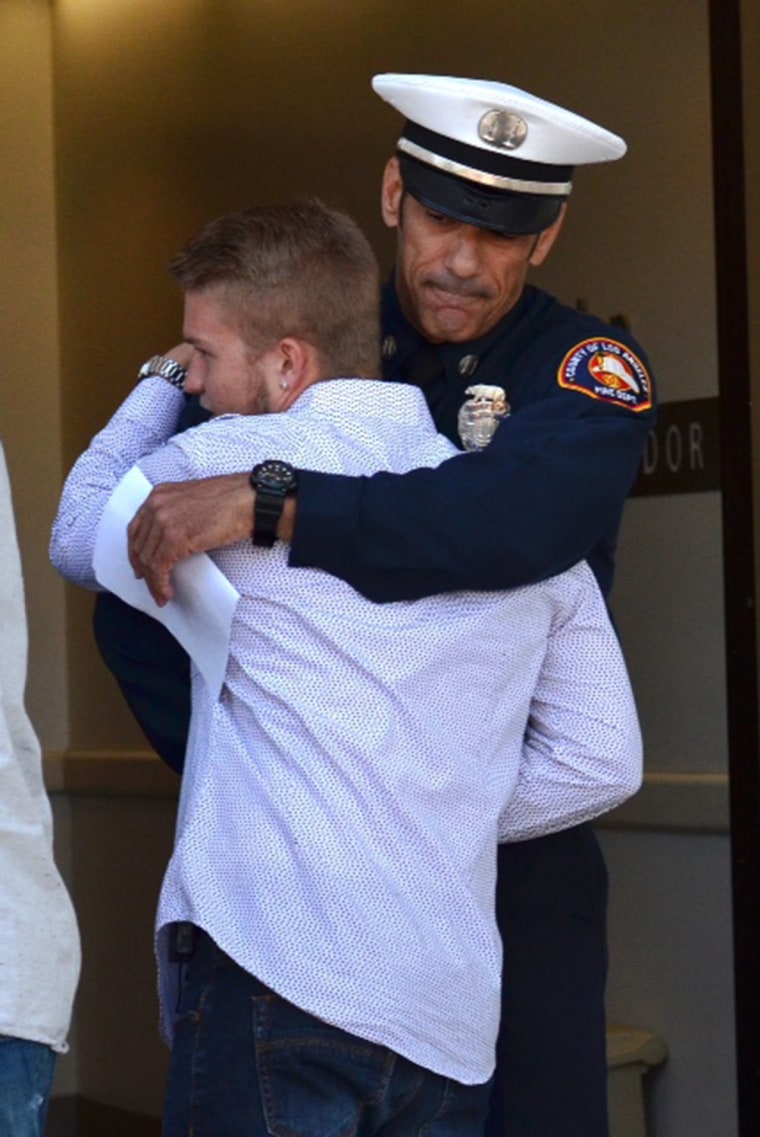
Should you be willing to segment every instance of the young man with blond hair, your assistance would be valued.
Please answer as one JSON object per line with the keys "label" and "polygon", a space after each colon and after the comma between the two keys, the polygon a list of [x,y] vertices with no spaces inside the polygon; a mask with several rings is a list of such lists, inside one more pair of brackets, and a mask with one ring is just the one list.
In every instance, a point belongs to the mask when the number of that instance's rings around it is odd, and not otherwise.
{"label": "young man with blond hair", "polygon": [[[548,833],[606,811],[638,788],[642,754],[634,705],[619,646],[591,571],[583,563],[543,584],[506,593],[461,593],[378,606],[329,573],[289,571],[286,550],[265,527],[255,551],[247,539],[211,554],[240,594],[221,695],[193,671],[192,720],[173,852],[158,901],[157,936],[163,1029],[173,1046],[164,1122],[165,1136],[260,1137],[273,1133],[477,1137],[485,1120],[498,1026],[502,950],[493,911],[497,841]],[[301,464],[350,476],[436,466],[457,452],[435,429],[421,393],[411,385],[379,382],[377,268],[365,239],[346,215],[314,203],[243,211],[210,223],[174,260],[171,270],[185,292],[184,345],[148,364],[136,388],[76,464],[67,481],[53,534],[52,557],[63,574],[83,586],[98,587],[92,568],[95,528],[113,489],[134,462],[152,483],[228,472],[253,456],[259,491],[283,492],[281,473]],[[174,437],[184,392],[198,395],[212,421]]]}

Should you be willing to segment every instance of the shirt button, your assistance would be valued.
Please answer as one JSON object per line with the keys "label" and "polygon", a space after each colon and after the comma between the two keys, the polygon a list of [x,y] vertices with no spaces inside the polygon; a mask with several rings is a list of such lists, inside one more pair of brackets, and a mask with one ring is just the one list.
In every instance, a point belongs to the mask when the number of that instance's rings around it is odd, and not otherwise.
{"label": "shirt button", "polygon": [[392,335],[388,335],[383,339],[381,351],[383,359],[387,360],[393,358],[397,351],[397,343],[396,338]]}
{"label": "shirt button", "polygon": [[458,372],[462,378],[470,378],[476,370],[479,364],[479,358],[475,355],[469,354],[462,357],[458,365]]}

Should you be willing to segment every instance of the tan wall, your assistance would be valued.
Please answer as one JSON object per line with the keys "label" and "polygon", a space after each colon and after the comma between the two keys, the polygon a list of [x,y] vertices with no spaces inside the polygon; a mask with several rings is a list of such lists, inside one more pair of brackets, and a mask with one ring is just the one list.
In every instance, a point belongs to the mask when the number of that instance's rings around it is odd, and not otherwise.
{"label": "tan wall", "polygon": [[75,898],[83,937],[83,970],[76,1016],[75,1050],[78,1093],[89,1100],[151,1116],[159,1116],[169,1052],[158,1036],[158,1010],[152,937],[155,909],[162,873],[171,852],[175,806],[172,798],[121,797],[112,790],[102,796],[76,795],[71,805],[71,825],[75,840],[74,861]]}
{"label": "tan wall", "polygon": [[0,427],[10,471],[25,580],[30,630],[28,708],[46,748],[62,748],[68,743],[64,588],[46,559],[49,528],[57,504],[62,467],[57,301],[52,102],[52,67],[50,13],[47,4],[7,0],[0,4],[0,154],[2,158],[0,197]]}

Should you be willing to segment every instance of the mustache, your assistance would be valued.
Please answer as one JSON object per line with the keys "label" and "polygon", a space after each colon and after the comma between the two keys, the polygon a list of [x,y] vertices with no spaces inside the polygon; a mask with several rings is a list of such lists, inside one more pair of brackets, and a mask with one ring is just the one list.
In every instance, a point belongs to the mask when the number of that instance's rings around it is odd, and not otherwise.
{"label": "mustache", "polygon": [[444,271],[427,276],[423,280],[423,285],[433,287],[456,296],[488,300],[493,299],[495,294],[493,290],[475,281],[464,280],[449,271]]}

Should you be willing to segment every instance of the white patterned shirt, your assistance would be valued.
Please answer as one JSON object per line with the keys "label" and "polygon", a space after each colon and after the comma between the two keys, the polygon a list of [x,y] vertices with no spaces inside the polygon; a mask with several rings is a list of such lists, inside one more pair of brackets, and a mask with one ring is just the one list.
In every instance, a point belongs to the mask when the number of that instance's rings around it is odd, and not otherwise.
{"label": "white patterned shirt", "polygon": [[[248,540],[211,554],[240,593],[223,692],[215,701],[197,671],[193,676],[193,713],[173,852],[161,892],[157,921],[165,1031],[170,1035],[173,970],[165,965],[165,928],[173,920],[198,924],[242,967],[305,1011],[465,1084],[484,1082],[492,1073],[499,1012],[501,949],[494,913],[497,838],[524,839],[597,817],[637,790],[641,774],[641,745],[634,704],[620,650],[592,574],[584,564],[539,585],[502,593],[454,593],[412,602],[375,605],[328,573],[288,568],[286,546],[254,550]],[[182,397],[165,381],[152,377],[139,385],[69,474],[54,529],[51,554],[59,571],[81,585],[95,587],[91,568],[95,525],[114,486],[135,461],[153,484],[241,470],[272,456],[299,466],[353,475],[437,465],[457,451],[434,427],[420,391],[407,386],[363,380],[334,380],[309,387],[287,412],[256,417],[222,416],[172,439]]]}
{"label": "white patterned shirt", "polygon": [[3,448],[0,442],[0,646],[0,1035],[44,1044],[64,1053],[80,966],[79,934],[71,901],[54,859],[51,807],[44,786],[40,744],[24,707],[24,693],[27,676],[28,637],[22,572],[9,481]]}

